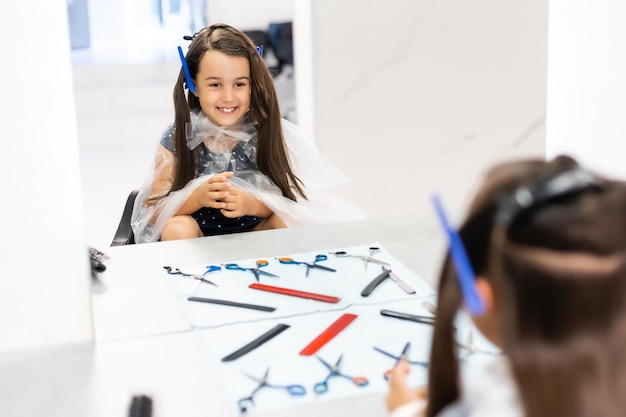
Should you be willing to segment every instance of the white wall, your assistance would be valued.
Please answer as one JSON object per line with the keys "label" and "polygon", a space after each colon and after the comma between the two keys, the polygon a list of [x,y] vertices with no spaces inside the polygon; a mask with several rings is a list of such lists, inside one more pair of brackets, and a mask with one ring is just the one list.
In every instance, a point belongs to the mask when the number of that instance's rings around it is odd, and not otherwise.
{"label": "white wall", "polygon": [[623,159],[626,153],[626,28],[623,21],[626,14],[626,3],[607,0],[588,1],[574,0],[551,0],[550,5],[550,20],[548,88],[548,114],[546,155],[550,157],[560,153],[565,153],[575,156],[584,164],[607,175],[626,179],[626,164]]}
{"label": "white wall", "polygon": [[299,0],[207,0],[208,24],[219,23],[225,23],[243,30],[256,30],[254,29],[266,30],[270,23],[288,22],[293,20],[294,3]]}
{"label": "white wall", "polygon": [[[295,38],[296,82],[306,84],[296,90],[310,95],[298,97],[298,123],[311,129],[318,145],[353,181],[356,194],[372,217],[424,211],[432,213],[428,197],[432,190],[439,190],[450,207],[460,207],[486,167],[495,161],[525,155],[544,156],[547,34],[547,3],[542,0],[523,0],[503,2],[499,0],[446,0],[436,1],[396,0],[376,1],[350,0],[313,0],[296,7],[296,25],[306,18],[299,8],[310,7],[312,38]],[[298,63],[308,51],[301,43],[313,45],[305,59],[312,62],[312,83],[301,74]],[[300,105],[304,100],[312,103],[308,108]],[[345,164],[351,158],[359,163]]]}
{"label": "white wall", "polygon": [[2,237],[0,241],[0,352],[21,349],[92,341],[90,302],[90,274],[84,232],[75,109],[73,96],[67,9],[66,1],[35,0],[30,2],[0,2],[0,26],[5,35],[0,40],[4,58],[0,74],[0,110],[2,150],[0,154],[0,175],[3,180],[3,198],[0,226]]}

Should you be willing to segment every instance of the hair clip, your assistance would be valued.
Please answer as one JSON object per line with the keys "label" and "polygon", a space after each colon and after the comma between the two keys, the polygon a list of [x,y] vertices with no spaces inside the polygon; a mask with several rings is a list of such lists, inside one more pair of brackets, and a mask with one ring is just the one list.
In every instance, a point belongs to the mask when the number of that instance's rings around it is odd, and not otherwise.
{"label": "hair clip", "polygon": [[512,192],[505,195],[499,200],[499,206],[496,218],[496,223],[506,226],[511,224],[523,214],[535,208],[545,205],[555,199],[568,195],[579,193],[591,188],[602,188],[602,179],[578,166],[576,166],[544,178],[543,178],[531,185],[520,186]]}
{"label": "hair clip", "polygon": [[256,46],[257,51],[260,57],[261,56],[262,58],[263,54],[263,49],[264,49],[263,45],[260,45]]}
{"label": "hair clip", "polygon": [[182,65],[185,76],[186,82],[185,88],[188,88],[192,93],[196,93],[196,88],[191,77],[184,54],[181,47],[179,46],[178,45],[178,50]]}
{"label": "hair clip", "polygon": [[454,266],[456,270],[465,305],[470,314],[474,316],[481,316],[485,311],[485,304],[477,290],[475,284],[475,274],[461,238],[457,231],[451,226],[447,218],[439,198],[437,195],[432,195],[432,201],[441,224],[448,237],[450,245],[450,255]]}
{"label": "hair clip", "polygon": [[183,39],[189,41],[193,41],[199,33],[200,33],[206,29],[210,28],[208,27],[204,27],[196,32],[192,35],[185,35],[184,34]]}

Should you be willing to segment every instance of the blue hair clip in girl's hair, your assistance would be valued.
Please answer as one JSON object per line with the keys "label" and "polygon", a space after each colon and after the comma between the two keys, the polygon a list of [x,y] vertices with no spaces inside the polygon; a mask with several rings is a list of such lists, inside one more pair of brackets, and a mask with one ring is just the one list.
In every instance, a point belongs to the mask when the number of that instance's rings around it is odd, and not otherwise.
{"label": "blue hair clip in girl's hair", "polygon": [[476,289],[475,284],[475,275],[471,264],[461,238],[457,231],[453,229],[448,220],[438,196],[433,194],[432,199],[437,214],[442,226],[448,237],[450,245],[450,253],[452,261],[456,271],[466,307],[469,313],[474,316],[481,316],[485,311],[485,303]]}
{"label": "blue hair clip in girl's hair", "polygon": [[185,75],[186,83],[186,88],[190,88],[189,89],[192,93],[196,93],[196,88],[191,77],[187,63],[183,52],[181,47],[179,46],[178,45],[178,50],[183,69]]}
{"label": "blue hair clip in girl's hair", "polygon": [[258,53],[262,58],[263,54],[263,47],[264,49],[263,45],[260,45],[256,46],[256,48]]}

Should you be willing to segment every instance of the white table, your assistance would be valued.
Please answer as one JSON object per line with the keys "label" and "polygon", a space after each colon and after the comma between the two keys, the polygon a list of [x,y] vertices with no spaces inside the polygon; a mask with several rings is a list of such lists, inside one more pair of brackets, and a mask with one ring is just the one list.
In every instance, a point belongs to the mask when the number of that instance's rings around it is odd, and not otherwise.
{"label": "white table", "polygon": [[[311,227],[304,227],[168,242],[108,248],[104,250],[111,258],[101,284],[94,286],[93,302],[94,344],[69,346],[41,351],[29,351],[0,356],[0,415],[13,416],[126,417],[132,395],[145,394],[154,399],[155,416],[232,416],[232,407],[226,404],[221,386],[171,292],[161,279],[155,279],[157,272],[162,275],[162,265],[191,265],[201,262],[220,262],[318,250],[322,248],[345,247],[379,242],[386,250],[435,288],[445,241],[435,222],[434,216],[402,216]],[[361,397],[272,411],[269,416],[310,416],[323,414],[328,417],[345,415],[382,416],[386,413],[382,394]]]}

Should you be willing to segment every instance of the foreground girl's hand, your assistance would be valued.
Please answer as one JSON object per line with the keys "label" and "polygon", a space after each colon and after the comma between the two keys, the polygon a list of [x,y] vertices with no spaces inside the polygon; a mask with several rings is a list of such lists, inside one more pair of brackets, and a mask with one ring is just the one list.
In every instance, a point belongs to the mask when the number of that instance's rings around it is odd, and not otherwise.
{"label": "foreground girl's hand", "polygon": [[223,200],[227,197],[232,186],[228,180],[235,174],[232,172],[223,172],[212,176],[195,188],[191,194],[177,211],[175,215],[191,214],[204,207],[220,209],[225,208],[226,204]]}
{"label": "foreground girl's hand", "polygon": [[[389,382],[390,390],[386,398],[387,406],[389,411],[392,412],[402,406],[416,401],[423,402],[424,407],[427,397],[427,392],[425,388],[417,389],[413,389],[409,388],[406,382],[406,377],[410,370],[410,364],[406,361],[400,361],[393,371]],[[416,415],[422,416],[425,410],[423,406],[419,407],[416,406],[416,409],[421,408],[422,413]]]}
{"label": "foreground girl's hand", "polygon": [[221,211],[224,216],[231,218],[245,216],[245,215],[265,218],[270,216],[272,212],[265,204],[253,196],[241,189],[233,187],[229,189],[228,196],[223,199],[225,206]]}
{"label": "foreground girl's hand", "polygon": [[193,191],[194,207],[191,207],[192,212],[202,207],[207,207],[221,209],[226,207],[224,201],[229,194],[229,191],[232,186],[228,180],[233,177],[234,173],[232,172],[223,172],[212,176]]}

